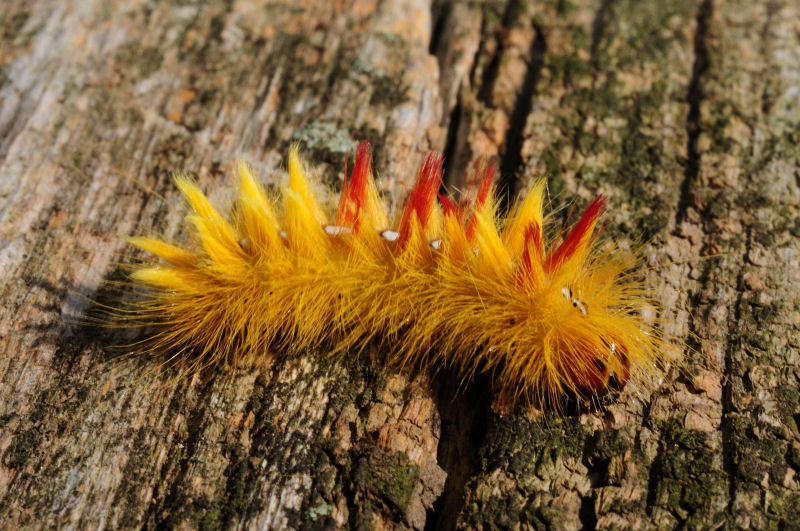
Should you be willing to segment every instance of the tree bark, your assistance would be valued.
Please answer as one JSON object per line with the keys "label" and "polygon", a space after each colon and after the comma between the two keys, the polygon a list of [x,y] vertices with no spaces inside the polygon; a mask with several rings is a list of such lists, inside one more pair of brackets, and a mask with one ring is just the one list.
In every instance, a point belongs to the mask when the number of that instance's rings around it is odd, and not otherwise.
{"label": "tree bark", "polygon": [[[7,527],[314,527],[439,528],[800,527],[800,469],[800,112],[800,5],[793,1],[519,0],[472,2],[441,0],[170,3],[5,1],[0,12],[0,276],[4,310],[0,316],[0,520]],[[224,205],[232,185],[231,162],[243,156],[268,184],[278,178],[289,144],[298,142],[318,173],[336,187],[346,153],[362,138],[373,141],[379,185],[393,205],[401,201],[426,150],[444,150],[448,184],[463,189],[471,160],[495,156],[509,200],[539,176],[547,175],[555,206],[609,196],[608,231],[622,242],[645,241],[651,284],[663,307],[664,326],[687,345],[684,364],[675,364],[657,389],[632,385],[605,411],[564,414],[518,410],[502,417],[492,411],[485,381],[459,388],[446,371],[434,375],[390,370],[380,365],[381,351],[334,363],[318,352],[282,352],[245,368],[181,379],[159,369],[158,360],[112,348],[136,336],[81,325],[92,300],[109,301],[105,281],[122,278],[120,263],[138,259],[120,236],[157,233],[180,240],[185,208],[169,179],[172,171],[192,171],[217,205]]]}

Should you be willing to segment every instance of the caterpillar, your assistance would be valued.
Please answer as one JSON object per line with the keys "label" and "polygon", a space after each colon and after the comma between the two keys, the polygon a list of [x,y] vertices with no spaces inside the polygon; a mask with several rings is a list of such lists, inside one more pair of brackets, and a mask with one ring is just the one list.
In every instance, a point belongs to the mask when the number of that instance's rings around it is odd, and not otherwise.
{"label": "caterpillar", "polygon": [[640,253],[602,244],[597,225],[607,200],[597,196],[570,230],[551,235],[544,212],[546,181],[540,178],[504,217],[495,196],[496,166],[484,164],[476,168],[480,183],[473,202],[455,201],[440,193],[444,158],[433,151],[419,167],[417,179],[396,219],[392,223],[373,179],[371,145],[363,141],[357,148],[351,175],[346,174],[338,202],[326,201],[318,183],[308,179],[296,145],[288,152],[288,182],[274,193],[259,185],[246,164],[238,162],[238,196],[227,218],[219,213],[190,178],[178,175],[174,180],[193,211],[186,218],[191,238],[180,247],[152,237],[131,237],[128,242],[159,259],[134,266],[132,281],[145,289],[133,309],[124,314],[128,322],[154,325],[148,344],[186,362],[191,370],[235,364],[269,350],[324,348],[335,355],[358,355],[370,344],[378,344],[389,366],[448,367],[465,382],[477,374],[487,374],[493,390],[507,404],[525,403],[533,407],[559,406],[569,394],[588,400],[620,391],[632,376],[652,376],[662,369],[666,338],[645,315],[652,304],[640,273]]}

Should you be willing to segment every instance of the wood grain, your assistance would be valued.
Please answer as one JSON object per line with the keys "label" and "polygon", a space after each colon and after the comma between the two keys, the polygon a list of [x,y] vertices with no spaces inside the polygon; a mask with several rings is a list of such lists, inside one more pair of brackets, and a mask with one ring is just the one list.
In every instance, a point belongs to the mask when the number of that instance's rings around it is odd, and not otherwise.
{"label": "wood grain", "polygon": [[[345,528],[634,527],[797,528],[800,499],[800,148],[800,6],[790,0],[761,2],[702,0],[520,0],[472,2],[445,0],[152,3],[133,0],[110,3],[7,0],[0,11],[0,389],[0,520],[8,527]],[[89,299],[114,300],[106,284],[124,274],[119,264],[137,259],[121,237],[155,232],[180,241],[185,208],[169,179],[172,171],[192,171],[217,205],[230,201],[231,162],[243,156],[268,184],[281,178],[281,164],[290,143],[298,141],[324,180],[337,187],[345,155],[362,138],[373,141],[381,189],[393,206],[402,200],[419,161],[430,148],[446,152],[448,185],[461,189],[470,185],[467,170],[478,155],[497,158],[509,200],[537,176],[548,175],[553,204],[581,206],[599,192],[609,196],[608,231],[622,242],[645,241],[651,283],[663,306],[665,326],[688,344],[683,369],[676,364],[656,390],[632,385],[608,411],[565,415],[520,410],[502,417],[493,412],[484,381],[459,390],[445,371],[435,375],[399,373],[381,367],[381,351],[333,363],[316,352],[280,352],[255,365],[180,381],[158,370],[158,359],[119,355],[133,334],[83,326]]]}

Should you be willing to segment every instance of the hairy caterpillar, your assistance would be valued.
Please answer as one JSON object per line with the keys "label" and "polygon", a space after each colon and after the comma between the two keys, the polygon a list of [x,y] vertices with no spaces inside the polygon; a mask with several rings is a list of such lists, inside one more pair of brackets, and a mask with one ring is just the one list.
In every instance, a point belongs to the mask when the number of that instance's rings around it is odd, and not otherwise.
{"label": "hairy caterpillar", "polygon": [[278,194],[270,194],[257,183],[244,163],[238,163],[239,192],[229,218],[223,217],[189,178],[177,176],[176,183],[194,211],[187,218],[193,238],[185,249],[148,237],[130,238],[131,244],[160,258],[162,262],[136,266],[131,279],[148,287],[127,320],[158,325],[150,342],[187,361],[192,369],[235,363],[270,348],[325,346],[336,354],[358,353],[370,343],[379,342],[389,364],[453,368],[465,380],[477,373],[489,373],[494,390],[509,404],[522,400],[533,406],[557,405],[567,393],[588,399],[621,389],[633,374],[653,374],[661,368],[666,341],[642,313],[651,303],[637,271],[638,253],[600,246],[595,229],[606,199],[598,196],[566,235],[547,237],[543,210],[545,183],[540,179],[501,221],[493,185],[495,167],[483,166],[478,194],[471,204],[458,204],[440,194],[443,158],[432,152],[420,167],[417,180],[396,223],[390,223],[372,177],[370,144],[359,145],[350,179],[346,177],[338,203],[326,209],[305,174],[295,146],[289,151],[288,182]]}

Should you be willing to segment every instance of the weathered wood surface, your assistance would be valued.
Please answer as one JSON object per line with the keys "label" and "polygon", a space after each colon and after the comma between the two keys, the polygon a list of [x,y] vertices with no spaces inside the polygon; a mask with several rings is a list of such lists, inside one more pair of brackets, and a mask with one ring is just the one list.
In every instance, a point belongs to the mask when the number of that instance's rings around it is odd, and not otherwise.
{"label": "weathered wood surface", "polygon": [[[312,527],[368,525],[393,528],[454,527],[800,527],[800,247],[800,7],[795,1],[619,0],[399,1],[228,3],[64,2],[5,0],[0,11],[0,285],[0,520],[8,527]],[[644,235],[669,329],[690,345],[686,372],[673,370],[657,390],[631,387],[607,412],[567,416],[516,414],[497,417],[480,382],[457,394],[446,373],[434,377],[388,372],[373,358],[332,364],[309,352],[282,353],[267,364],[178,383],[154,370],[154,360],[116,357],[110,348],[122,335],[70,324],[105,280],[117,276],[124,235],[156,232],[179,238],[184,207],[168,179],[171,170],[193,170],[216,202],[225,203],[233,158],[246,158],[267,182],[277,178],[288,143],[299,140],[322,172],[335,183],[346,151],[364,137],[374,142],[382,189],[397,202],[427,149],[445,150],[448,181],[463,187],[462,171],[475,156],[498,156],[507,186],[520,190],[535,176],[549,175],[556,202],[606,193],[611,207],[609,229],[623,241]]]}

